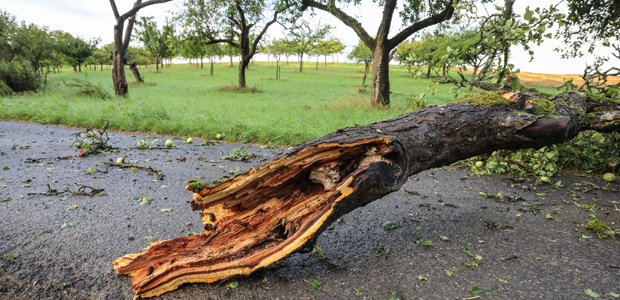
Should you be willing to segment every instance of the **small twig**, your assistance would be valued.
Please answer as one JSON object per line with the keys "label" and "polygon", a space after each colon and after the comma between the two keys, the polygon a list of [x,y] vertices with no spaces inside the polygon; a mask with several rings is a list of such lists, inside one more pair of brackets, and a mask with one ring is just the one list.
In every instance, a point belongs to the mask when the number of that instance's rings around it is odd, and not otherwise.
{"label": "small twig", "polygon": [[104,162],[104,164],[111,166],[113,166],[123,168],[133,168],[145,170],[149,172],[150,173],[157,175],[157,180],[163,180],[164,176],[162,171],[156,168],[150,167],[141,166],[132,164],[118,163],[114,163]]}
{"label": "small twig", "polygon": [[522,168],[528,172],[535,175],[535,173],[528,168],[522,164],[516,161],[510,160],[512,159],[510,159],[505,160],[509,163],[511,163],[518,166]]}
{"label": "small twig", "polygon": [[74,158],[72,155],[68,155],[68,156],[57,157],[51,158],[52,157],[46,158],[37,158],[35,159],[31,158],[27,158],[24,162],[29,164],[32,163],[38,163],[42,160],[64,160]]}
{"label": "small twig", "polygon": [[620,269],[620,266],[610,265],[607,267],[613,268]]}
{"label": "small twig", "polygon": [[[97,194],[105,190],[104,188],[100,189],[89,186],[84,185],[79,183],[75,183],[80,187],[77,192],[72,192],[71,190],[71,193],[78,195],[87,195],[92,196]],[[84,191],[87,189],[91,189],[91,191],[89,192]]]}
{"label": "small twig", "polygon": [[571,233],[563,232],[564,231],[554,230],[553,229],[550,231],[553,231],[566,234],[569,235],[573,235]]}

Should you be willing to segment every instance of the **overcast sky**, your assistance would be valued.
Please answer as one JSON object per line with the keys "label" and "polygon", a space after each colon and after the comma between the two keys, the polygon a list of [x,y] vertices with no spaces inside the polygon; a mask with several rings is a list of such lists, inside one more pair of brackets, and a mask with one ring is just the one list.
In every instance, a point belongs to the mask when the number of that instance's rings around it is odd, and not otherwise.
{"label": "overcast sky", "polygon": [[[62,30],[86,39],[93,38],[101,38],[103,43],[110,43],[113,39],[113,28],[115,21],[109,0],[0,0],[0,9],[8,12],[16,17],[18,21],[24,21],[47,27],[52,30]],[[544,43],[539,47],[533,47],[535,54],[535,59],[529,63],[529,56],[522,51],[520,47],[513,47],[511,62],[523,71],[542,73],[567,74],[581,74],[587,62],[593,62],[594,55],[576,59],[562,60],[553,50],[560,42],[552,40]],[[324,14],[318,14],[321,23],[332,24],[335,28],[332,35],[341,39],[347,46],[353,46],[357,44],[358,38],[353,31],[330,15]],[[380,17],[380,10],[370,3],[366,3],[360,8],[351,12],[358,16],[367,31],[372,34],[376,31]],[[181,4],[182,0],[174,0],[163,4],[156,4],[140,10],[139,16],[154,16],[158,24],[163,25],[166,16],[171,16],[171,11],[178,10],[177,6]],[[518,0],[515,5],[515,12],[521,14],[525,11],[526,6],[534,7],[539,6],[547,7],[558,0]],[[132,0],[115,0],[121,14],[130,9],[135,1]],[[276,26],[267,33],[271,37],[278,37],[282,35],[280,26]],[[395,23],[392,28],[399,28],[401,23]],[[493,11],[493,6],[487,5],[488,11]],[[347,52],[353,48],[348,47]]]}

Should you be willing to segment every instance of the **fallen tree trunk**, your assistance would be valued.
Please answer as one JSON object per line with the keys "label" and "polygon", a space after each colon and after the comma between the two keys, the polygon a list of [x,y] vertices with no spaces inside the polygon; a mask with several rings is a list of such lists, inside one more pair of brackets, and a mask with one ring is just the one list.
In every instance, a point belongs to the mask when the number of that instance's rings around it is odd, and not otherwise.
{"label": "fallen tree trunk", "polygon": [[[194,193],[191,203],[192,210],[201,210],[204,227],[203,234],[153,243],[141,253],[123,256],[114,262],[116,272],[130,275],[137,297],[151,297],[175,289],[181,284],[191,282],[212,282],[238,275],[244,275],[271,264],[292,253],[311,250],[318,235],[341,216],[400,188],[409,176],[428,169],[453,163],[459,160],[500,149],[536,148],[566,141],[582,130],[620,131],[620,104],[602,99],[590,99],[580,94],[570,93],[556,97],[550,101],[533,99],[522,101],[507,100],[496,94],[486,94],[472,104],[458,103],[428,107],[396,118],[364,126],[341,129],[318,139],[299,145],[262,166],[225,182],[191,182],[186,188]],[[541,117],[518,110],[518,103],[528,103],[528,109],[545,106],[550,116]]]}

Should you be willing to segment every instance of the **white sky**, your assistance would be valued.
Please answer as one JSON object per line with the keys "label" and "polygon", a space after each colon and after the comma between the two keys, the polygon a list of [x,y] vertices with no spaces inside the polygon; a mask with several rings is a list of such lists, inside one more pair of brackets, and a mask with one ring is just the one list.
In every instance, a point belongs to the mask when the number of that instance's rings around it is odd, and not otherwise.
{"label": "white sky", "polygon": [[[115,21],[109,0],[0,0],[0,9],[8,12],[16,17],[19,22],[24,21],[47,27],[52,30],[62,30],[86,39],[99,37],[105,45],[113,41],[113,28]],[[587,62],[593,62],[594,55],[589,55],[583,58],[564,60],[560,59],[560,55],[552,51],[561,42],[553,40],[544,42],[540,47],[533,47],[535,54],[535,59],[529,63],[529,56],[521,50],[520,46],[512,47],[511,63],[523,71],[542,73],[569,74],[581,74]],[[361,9],[348,9],[347,12],[359,16],[364,27],[372,36],[376,31],[380,18],[381,10],[370,3],[365,3]],[[354,32],[332,16],[319,11],[321,22],[335,26],[332,36],[338,37],[348,46],[353,46],[357,44],[358,38]],[[140,10],[139,16],[154,16],[159,26],[163,25],[166,16],[172,16],[171,11],[177,11],[177,5],[181,5],[182,0],[175,0],[162,4],[156,4]],[[515,12],[522,15],[526,6],[535,7],[539,6],[548,7],[559,0],[518,0],[515,5]],[[115,0],[121,15],[133,6],[134,0]],[[282,35],[280,26],[275,26],[268,31],[269,37],[278,37]],[[400,23],[395,23],[392,27],[394,32],[400,27]],[[490,12],[494,10],[490,4],[486,6]],[[346,51],[350,51],[353,47],[348,47]]]}

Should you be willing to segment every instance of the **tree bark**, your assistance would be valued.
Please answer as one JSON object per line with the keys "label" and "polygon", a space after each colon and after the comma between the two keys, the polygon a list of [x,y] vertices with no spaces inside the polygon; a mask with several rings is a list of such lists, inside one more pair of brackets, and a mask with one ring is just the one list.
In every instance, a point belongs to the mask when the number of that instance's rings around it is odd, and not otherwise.
{"label": "tree bark", "polygon": [[362,86],[366,85],[365,84],[365,83],[367,76],[370,65],[370,63],[366,62],[365,65],[364,73],[363,78]]}
{"label": "tree bark", "polygon": [[241,88],[245,88],[246,86],[246,80],[245,71],[249,64],[249,61],[242,60],[239,62],[238,79],[238,87]]}
{"label": "tree bark", "polygon": [[389,71],[389,49],[387,47],[383,47],[381,43],[377,43],[377,46],[373,52],[373,61],[372,78],[371,99],[373,107],[386,107],[390,105],[390,94]]}
{"label": "tree bark", "polygon": [[144,83],[144,81],[140,74],[140,73],[137,67],[138,62],[133,62],[129,64],[130,69],[134,75],[134,77],[136,81],[136,83]]}
{"label": "tree bark", "polygon": [[[191,282],[212,282],[238,275],[246,275],[271,264],[292,253],[311,250],[320,233],[341,216],[400,188],[409,176],[428,169],[453,163],[459,160],[501,149],[535,148],[562,142],[573,137],[581,130],[620,131],[620,103],[589,99],[577,93],[568,93],[553,98],[556,118],[544,118],[520,111],[516,103],[509,106],[479,107],[464,103],[453,103],[441,106],[432,106],[388,120],[364,126],[341,129],[318,139],[299,145],[258,168],[224,182],[191,182],[185,188],[195,193],[190,204],[193,210],[201,210],[205,233],[153,243],[141,253],[123,256],[114,262],[116,272],[131,275],[134,293],[139,297],[152,297],[175,289],[181,284]],[[530,94],[519,97],[539,97]]]}
{"label": "tree bark", "polygon": [[124,64],[125,57],[116,49],[112,51],[112,66],[113,80],[115,91],[115,95],[120,96],[125,96],[128,91],[127,81],[126,80],[124,67],[125,63]]}

